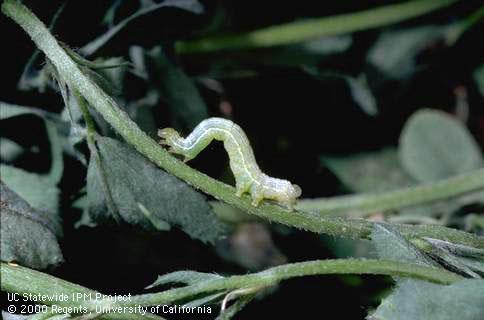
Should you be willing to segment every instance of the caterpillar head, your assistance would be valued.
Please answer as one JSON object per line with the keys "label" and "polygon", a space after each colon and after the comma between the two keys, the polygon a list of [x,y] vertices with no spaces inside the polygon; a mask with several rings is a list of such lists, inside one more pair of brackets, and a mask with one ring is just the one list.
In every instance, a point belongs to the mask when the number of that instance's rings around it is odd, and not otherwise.
{"label": "caterpillar head", "polygon": [[301,194],[301,188],[297,185],[292,183],[287,180],[279,179],[271,177],[264,175],[264,198],[275,200],[287,206],[291,210],[296,203],[298,198]]}
{"label": "caterpillar head", "polygon": [[293,211],[295,204],[296,206],[297,198],[301,195],[302,191],[301,189],[298,185],[290,183],[291,182],[287,181],[284,192],[281,196],[279,196],[277,200],[284,204],[290,211]]}
{"label": "caterpillar head", "polygon": [[302,191],[300,187],[298,185],[294,184],[288,183],[286,187],[285,193],[287,198],[287,200],[286,200],[289,206],[290,207],[291,207],[296,204],[297,198],[301,195]]}
{"label": "caterpillar head", "polygon": [[291,194],[295,199],[301,196],[302,192],[302,189],[296,184],[292,184],[291,193]]}
{"label": "caterpillar head", "polygon": [[177,131],[175,129],[171,128],[166,128],[158,130],[158,135],[161,139],[159,143],[163,145],[166,145],[173,146],[174,142],[175,142],[180,139],[181,139],[181,137]]}

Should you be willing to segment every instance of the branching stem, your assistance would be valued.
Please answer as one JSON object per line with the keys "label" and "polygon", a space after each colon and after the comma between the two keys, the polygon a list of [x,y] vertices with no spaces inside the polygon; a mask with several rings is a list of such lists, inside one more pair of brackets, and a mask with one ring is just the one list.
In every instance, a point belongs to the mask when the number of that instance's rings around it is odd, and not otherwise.
{"label": "branching stem", "polygon": [[[229,204],[266,219],[302,229],[320,233],[353,238],[369,238],[373,226],[372,222],[361,219],[328,218],[323,215],[297,211],[290,212],[276,205],[266,202],[257,207],[252,206],[250,196],[237,197],[233,188],[189,167],[169,154],[135,124],[116,102],[82,72],[79,67],[65,51],[42,22],[28,9],[17,1],[7,0],[2,3],[2,11],[22,27],[29,35],[40,50],[44,52],[71,89],[79,92],[129,144],[161,168],[183,180],[195,187]],[[424,237],[434,238],[484,249],[484,238],[468,233],[453,229],[436,226],[426,226],[394,225],[402,234],[409,239]],[[484,180],[474,181],[474,176],[484,176],[484,168],[460,177],[463,181],[470,181],[475,188],[483,188]]]}

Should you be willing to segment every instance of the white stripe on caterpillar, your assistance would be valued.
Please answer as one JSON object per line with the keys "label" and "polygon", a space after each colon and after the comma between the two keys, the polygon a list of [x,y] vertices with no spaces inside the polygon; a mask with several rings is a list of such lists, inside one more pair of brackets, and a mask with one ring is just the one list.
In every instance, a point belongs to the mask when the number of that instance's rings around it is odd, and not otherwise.
{"label": "white stripe on caterpillar", "polygon": [[230,159],[230,166],[236,181],[236,195],[240,197],[245,193],[250,193],[252,200],[252,205],[257,206],[263,198],[277,201],[292,210],[294,205],[301,194],[300,187],[286,180],[270,177],[263,173],[257,165],[253,151],[249,141],[243,130],[236,124],[229,120],[220,118],[210,118],[201,122],[186,138],[182,138],[177,131],[171,128],[159,129],[158,134],[161,138],[160,144],[169,146],[169,151],[184,156],[184,161],[188,161],[194,158],[215,139],[223,142]]}

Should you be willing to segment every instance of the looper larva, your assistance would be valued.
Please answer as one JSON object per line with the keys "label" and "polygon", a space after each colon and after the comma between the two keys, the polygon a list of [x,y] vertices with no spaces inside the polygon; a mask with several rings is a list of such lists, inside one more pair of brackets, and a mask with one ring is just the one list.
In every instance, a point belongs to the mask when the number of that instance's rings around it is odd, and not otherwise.
{"label": "looper larva", "polygon": [[220,118],[210,118],[201,122],[186,138],[182,138],[177,131],[172,128],[159,129],[158,134],[161,138],[160,144],[169,146],[169,151],[184,156],[184,160],[188,161],[196,157],[213,139],[223,141],[226,150],[229,156],[231,169],[235,177],[236,183],[236,195],[240,196],[245,193],[250,193],[252,200],[252,204],[256,206],[264,199],[268,199],[275,200],[292,210],[297,198],[301,195],[301,191],[300,187],[286,180],[270,177],[262,172],[256,163],[254,153],[247,137],[242,129],[236,124],[229,120]]}

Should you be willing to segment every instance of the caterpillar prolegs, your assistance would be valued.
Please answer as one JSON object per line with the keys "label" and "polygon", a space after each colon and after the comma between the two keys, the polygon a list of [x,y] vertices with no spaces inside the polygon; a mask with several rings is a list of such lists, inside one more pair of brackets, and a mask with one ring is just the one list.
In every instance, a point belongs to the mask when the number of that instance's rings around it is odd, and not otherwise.
{"label": "caterpillar prolegs", "polygon": [[263,173],[257,165],[253,151],[248,139],[243,130],[236,124],[229,120],[220,118],[210,118],[203,121],[185,138],[181,137],[177,131],[172,128],[159,129],[158,135],[161,139],[160,144],[168,146],[169,152],[182,155],[185,162],[194,158],[215,139],[223,142],[230,160],[230,166],[236,181],[236,195],[240,197],[245,193],[250,193],[252,199],[252,203],[255,207],[264,199],[274,200],[286,206],[292,211],[297,199],[301,194],[300,187],[286,180],[271,177]]}

